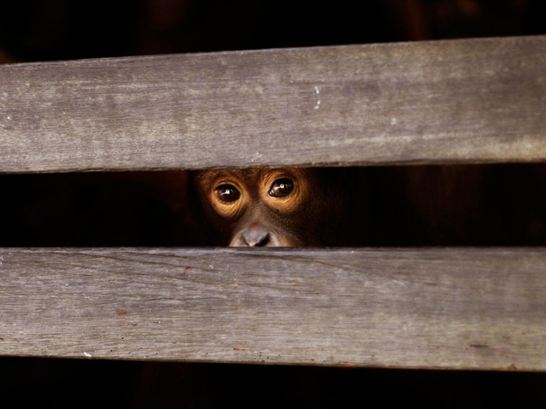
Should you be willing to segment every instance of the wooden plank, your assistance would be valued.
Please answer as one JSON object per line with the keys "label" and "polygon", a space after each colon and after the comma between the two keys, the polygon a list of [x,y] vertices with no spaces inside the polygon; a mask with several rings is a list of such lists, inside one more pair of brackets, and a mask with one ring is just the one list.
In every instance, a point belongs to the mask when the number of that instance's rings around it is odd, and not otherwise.
{"label": "wooden plank", "polygon": [[10,65],[0,66],[0,172],[142,169],[303,165],[541,161],[546,159],[546,36],[251,51]]}
{"label": "wooden plank", "polygon": [[539,248],[463,248],[320,250],[150,249],[23,249],[1,249],[0,312],[0,355],[81,357],[98,358],[338,365],[417,368],[546,370],[546,250]]}

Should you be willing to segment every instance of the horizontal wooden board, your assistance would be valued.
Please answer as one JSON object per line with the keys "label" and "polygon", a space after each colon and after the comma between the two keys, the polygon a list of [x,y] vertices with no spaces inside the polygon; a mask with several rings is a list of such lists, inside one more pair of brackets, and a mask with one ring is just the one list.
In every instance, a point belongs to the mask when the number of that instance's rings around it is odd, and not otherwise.
{"label": "horizontal wooden board", "polygon": [[0,355],[264,363],[276,363],[415,368],[546,370],[546,248],[460,248],[325,250],[145,249],[115,248],[93,249],[9,249],[0,249]]}
{"label": "horizontal wooden board", "polygon": [[541,161],[546,159],[546,36],[291,49],[90,60],[0,66],[0,172],[34,172],[55,171],[310,165]]}

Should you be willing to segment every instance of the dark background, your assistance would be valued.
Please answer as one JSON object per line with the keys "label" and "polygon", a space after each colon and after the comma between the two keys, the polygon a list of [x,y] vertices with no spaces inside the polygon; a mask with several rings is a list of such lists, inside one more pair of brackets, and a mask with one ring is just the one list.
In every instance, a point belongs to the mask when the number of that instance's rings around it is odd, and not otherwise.
{"label": "dark background", "polygon": [[[413,0],[357,1],[161,0],[80,1],[60,0],[4,0],[0,5],[0,62],[22,62],[133,55],[420,40],[471,37],[546,34],[546,1],[536,0]],[[207,364],[146,363],[17,358],[0,358],[0,396],[5,407],[33,406],[63,408],[120,407],[178,407],[185,408],[248,407],[278,408],[359,407],[387,408],[400,406],[442,408],[546,407],[546,374],[395,370]],[[180,207],[187,176],[161,172],[153,174],[35,175],[0,175],[0,245],[145,245],[201,244],[207,240],[197,234],[188,240],[186,232],[196,233],[186,211]],[[485,201],[485,209],[497,217],[480,226],[498,241],[486,244],[543,244],[545,196],[544,188],[544,165],[483,166],[488,184],[476,194]],[[473,243],[475,232],[458,243],[452,231],[432,236],[437,241],[415,236],[420,225],[415,216],[401,210],[407,194],[396,188],[383,190],[384,182],[396,186],[405,180],[399,169],[372,169],[365,179],[374,181],[388,208],[406,228],[396,231],[401,244]],[[437,187],[444,185],[437,169],[428,166],[420,173],[431,175]],[[506,220],[505,229],[495,230],[497,220]],[[527,235],[528,226],[539,236]],[[390,232],[395,234],[397,224],[390,225]]]}
{"label": "dark background", "polygon": [[86,1],[64,0],[3,0],[0,9],[0,47],[8,57],[16,61],[33,61],[169,53],[325,45],[490,36],[504,36],[546,33],[546,3],[540,0],[385,0],[381,1],[241,0],[104,0]]}

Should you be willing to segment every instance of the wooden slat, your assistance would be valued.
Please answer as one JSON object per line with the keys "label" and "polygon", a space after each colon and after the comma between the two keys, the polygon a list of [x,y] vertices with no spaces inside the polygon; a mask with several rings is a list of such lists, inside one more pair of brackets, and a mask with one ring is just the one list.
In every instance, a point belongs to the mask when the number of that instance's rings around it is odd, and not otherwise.
{"label": "wooden slat", "polygon": [[189,168],[228,166],[480,162],[546,161],[546,36],[527,37],[235,52],[10,65],[0,66],[0,172]]}
{"label": "wooden slat", "polygon": [[546,248],[491,248],[312,250],[154,249],[53,249],[0,249],[0,355],[45,356],[134,359],[315,364],[420,368],[546,370]]}

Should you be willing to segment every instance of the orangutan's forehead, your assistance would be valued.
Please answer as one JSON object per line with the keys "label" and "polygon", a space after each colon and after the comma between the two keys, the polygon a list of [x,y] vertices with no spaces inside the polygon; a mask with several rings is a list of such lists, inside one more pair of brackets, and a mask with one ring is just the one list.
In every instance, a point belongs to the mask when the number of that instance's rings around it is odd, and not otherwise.
{"label": "orangutan's forehead", "polygon": [[201,181],[205,182],[209,181],[210,182],[222,178],[232,178],[250,183],[254,182],[261,176],[269,171],[269,169],[258,169],[254,168],[252,169],[226,169],[210,170],[200,173],[198,177]]}

